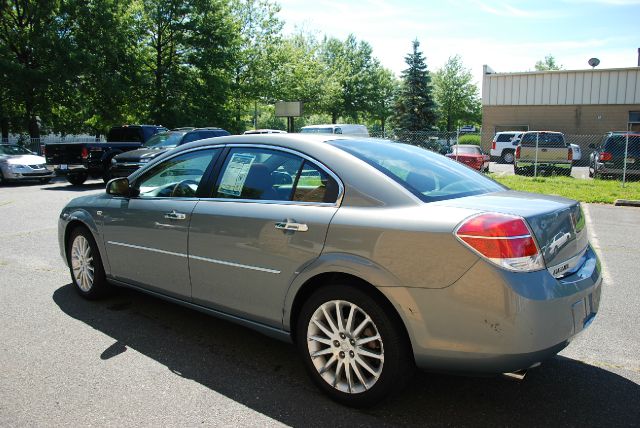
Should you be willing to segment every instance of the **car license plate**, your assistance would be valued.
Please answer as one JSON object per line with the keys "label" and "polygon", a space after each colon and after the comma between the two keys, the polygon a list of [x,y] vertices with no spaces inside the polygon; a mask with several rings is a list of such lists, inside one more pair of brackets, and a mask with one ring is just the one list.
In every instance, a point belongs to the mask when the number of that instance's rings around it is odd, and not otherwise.
{"label": "car license plate", "polygon": [[631,163],[635,163],[635,158],[626,158],[626,163],[630,164]]}
{"label": "car license plate", "polygon": [[61,164],[60,167],[61,170],[66,170],[68,169],[68,165],[66,164]]}

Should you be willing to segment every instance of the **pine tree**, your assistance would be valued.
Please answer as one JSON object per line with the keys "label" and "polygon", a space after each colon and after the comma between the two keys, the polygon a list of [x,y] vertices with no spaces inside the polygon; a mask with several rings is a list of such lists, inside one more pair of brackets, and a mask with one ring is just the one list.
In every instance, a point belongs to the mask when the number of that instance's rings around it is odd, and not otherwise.
{"label": "pine tree", "polygon": [[436,107],[432,93],[431,78],[422,53],[419,49],[420,44],[417,39],[413,41],[413,52],[409,54],[404,58],[409,67],[403,71],[401,76],[402,84],[396,106],[398,127],[405,131],[423,131],[433,129],[436,122]]}

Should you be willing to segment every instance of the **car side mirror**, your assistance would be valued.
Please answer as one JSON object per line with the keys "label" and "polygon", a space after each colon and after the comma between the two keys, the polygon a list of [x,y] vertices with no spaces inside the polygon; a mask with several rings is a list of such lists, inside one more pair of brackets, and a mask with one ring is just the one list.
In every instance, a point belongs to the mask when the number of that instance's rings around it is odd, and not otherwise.
{"label": "car side mirror", "polygon": [[106,193],[110,195],[128,197],[133,195],[133,190],[130,185],[128,178],[123,177],[121,178],[116,178],[109,181],[106,186]]}
{"label": "car side mirror", "polygon": [[590,143],[588,147],[591,149],[596,149],[596,145],[592,143],[591,145]]}

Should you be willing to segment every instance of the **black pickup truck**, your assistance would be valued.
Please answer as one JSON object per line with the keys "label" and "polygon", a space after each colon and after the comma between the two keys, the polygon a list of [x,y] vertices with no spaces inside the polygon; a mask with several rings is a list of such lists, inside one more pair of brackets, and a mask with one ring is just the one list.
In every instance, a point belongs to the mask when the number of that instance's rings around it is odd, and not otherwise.
{"label": "black pickup truck", "polygon": [[139,148],[156,133],[166,131],[165,127],[154,125],[125,125],[111,128],[107,135],[107,142],[83,143],[54,143],[45,145],[43,154],[47,164],[53,166],[56,175],[65,176],[72,185],[81,185],[88,178],[102,178],[105,182],[110,179],[109,170],[112,158],[121,153]]}

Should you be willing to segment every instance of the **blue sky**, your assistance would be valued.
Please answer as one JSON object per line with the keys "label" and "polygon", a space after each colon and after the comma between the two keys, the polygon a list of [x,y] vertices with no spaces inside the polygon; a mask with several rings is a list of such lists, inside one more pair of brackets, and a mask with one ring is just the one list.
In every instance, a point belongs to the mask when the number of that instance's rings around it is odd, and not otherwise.
{"label": "blue sky", "polygon": [[344,39],[351,32],[359,39],[370,43],[377,58],[398,75],[405,68],[404,57],[410,50],[412,40],[418,37],[430,71],[442,66],[449,56],[459,54],[478,82],[482,79],[482,64],[487,64],[498,72],[533,70],[536,61],[551,53],[567,69],[588,69],[587,60],[597,56],[601,61],[600,68],[632,67],[637,65],[640,42],[640,0],[579,0],[535,1],[441,0],[436,2],[409,0],[394,1],[370,0],[316,0],[312,1],[278,0],[282,10],[280,16],[286,23],[284,32],[292,32],[299,28]]}

